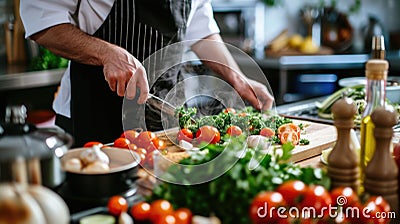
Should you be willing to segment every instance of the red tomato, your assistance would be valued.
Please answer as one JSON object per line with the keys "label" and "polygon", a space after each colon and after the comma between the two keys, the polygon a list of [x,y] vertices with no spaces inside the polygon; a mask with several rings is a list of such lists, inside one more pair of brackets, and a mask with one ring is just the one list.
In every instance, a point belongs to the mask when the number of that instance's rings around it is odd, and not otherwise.
{"label": "red tomato", "polygon": [[267,137],[271,137],[276,135],[275,134],[274,130],[270,129],[272,128],[264,127],[266,128],[262,128],[260,132],[260,135]]}
{"label": "red tomato", "polygon": [[359,201],[359,199],[357,193],[350,187],[337,187],[333,189],[330,194],[332,199],[332,205],[335,206],[340,205],[338,206],[348,207],[352,206],[354,204]]}
{"label": "red tomato", "polygon": [[139,202],[131,207],[130,212],[135,221],[145,221],[149,219],[150,215],[150,204],[146,202]]}
{"label": "red tomato", "polygon": [[113,215],[118,216],[123,212],[127,212],[129,206],[127,201],[124,197],[116,195],[117,196],[113,196],[108,200],[108,204],[107,205],[109,213]]}
{"label": "red tomato", "polygon": [[174,210],[171,203],[168,201],[164,199],[160,199],[153,201],[150,205],[150,219],[153,223],[159,221],[157,220],[161,218],[160,217],[168,215],[173,215]]}
{"label": "red tomato", "polygon": [[308,187],[305,183],[300,180],[289,180],[277,187],[276,191],[282,194],[283,197],[286,202],[289,206],[293,206],[297,205],[300,200],[301,199],[302,199]]}
{"label": "red tomato", "polygon": [[127,139],[131,141],[129,142],[134,142],[136,138],[139,134],[140,133],[135,130],[127,130],[123,132],[120,137],[124,138],[128,138]]}
{"label": "red tomato", "polygon": [[175,216],[171,214],[167,214],[169,215],[162,215],[154,222],[152,223],[157,224],[176,224],[178,223]]}
{"label": "red tomato", "polygon": [[322,215],[321,213],[323,210],[324,214],[324,215],[328,215],[329,211],[329,205],[333,204],[332,203],[332,200],[330,195],[328,191],[322,186],[316,185],[312,185],[314,186],[309,186],[307,190],[304,194],[304,197],[300,204],[303,209],[305,207],[310,208],[314,208],[318,215]]}
{"label": "red tomato", "polygon": [[138,147],[147,148],[148,145],[151,144],[152,140],[157,137],[156,136],[153,132],[149,131],[142,131],[137,137],[135,141]]}
{"label": "red tomato", "polygon": [[176,219],[176,223],[179,224],[190,224],[192,223],[192,219],[193,215],[190,209],[186,208],[180,208],[174,211],[174,215]]}
{"label": "red tomato", "polygon": [[141,148],[138,148],[132,151],[136,152],[139,155],[140,159],[140,165],[142,165],[142,167],[145,163],[147,155],[147,151],[145,149]]}
{"label": "red tomato", "polygon": [[188,142],[192,142],[193,138],[193,134],[191,130],[190,129],[182,128],[184,129],[180,129],[177,135],[177,140],[179,141],[184,140]]}
{"label": "red tomato", "polygon": [[242,131],[240,127],[233,125],[229,127],[228,127],[227,131],[225,132],[231,136],[238,136],[242,134]]}
{"label": "red tomato", "polygon": [[85,143],[83,147],[93,147],[94,145],[98,145],[100,148],[104,146],[103,145],[101,142],[95,141],[91,141],[86,143]]}
{"label": "red tomato", "polygon": [[[365,219],[368,220],[367,223],[380,224],[390,223],[390,220],[388,217],[390,211],[390,207],[386,201],[380,196],[379,197],[373,196],[371,198],[367,200],[363,209],[363,213],[362,213]],[[386,211],[384,210],[389,209]]]}
{"label": "red tomato", "polygon": [[213,144],[218,143],[220,140],[220,134],[217,128],[216,128],[212,126],[206,125],[201,127],[200,127],[196,133],[196,138],[198,143],[205,142]]}
{"label": "red tomato", "polygon": [[161,151],[165,149],[166,147],[166,145],[164,141],[160,139],[158,139],[157,137],[153,139],[152,140],[147,146],[146,149],[148,153],[150,153],[154,151],[155,150],[159,150]]}
{"label": "red tomato", "polygon": [[265,191],[257,194],[251,203],[249,213],[250,218],[254,224],[269,223],[275,223],[282,219],[278,216],[283,214],[278,213],[278,208],[287,205],[281,193],[277,192],[269,191]]}
{"label": "red tomato", "polygon": [[281,144],[285,144],[289,142],[290,142],[294,145],[296,145],[298,144],[300,140],[296,132],[292,131],[284,131],[284,132],[278,135],[280,140]]}
{"label": "red tomato", "polygon": [[225,113],[229,113],[236,114],[236,110],[233,108],[226,108],[226,110],[225,108],[223,112]]}
{"label": "red tomato", "polygon": [[114,147],[120,148],[129,149],[130,141],[126,138],[117,138],[114,142]]}

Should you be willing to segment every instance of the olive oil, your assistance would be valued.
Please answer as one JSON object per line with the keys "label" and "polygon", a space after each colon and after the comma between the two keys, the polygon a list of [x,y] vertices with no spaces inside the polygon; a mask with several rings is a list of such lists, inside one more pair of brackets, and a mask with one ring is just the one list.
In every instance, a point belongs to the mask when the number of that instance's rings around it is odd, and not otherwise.
{"label": "olive oil", "polygon": [[361,143],[361,148],[363,148],[363,150],[361,150],[360,154],[362,161],[359,163],[363,162],[363,167],[367,167],[366,166],[371,159],[374,153],[375,147],[375,139],[373,136],[373,131],[375,126],[372,121],[370,115],[368,115],[362,119],[362,120],[360,128],[361,137],[360,135]]}
{"label": "olive oil", "polygon": [[[370,116],[376,108],[385,106],[386,92],[386,82],[389,64],[386,60],[378,59],[369,59],[366,64],[366,68],[365,72],[367,80],[366,89],[366,106],[363,113],[361,125],[360,130],[360,143],[361,147],[360,152],[360,186],[363,186],[364,175],[366,166],[373,156],[375,149],[374,129],[374,125],[372,121]],[[363,190],[361,187],[360,194]]]}

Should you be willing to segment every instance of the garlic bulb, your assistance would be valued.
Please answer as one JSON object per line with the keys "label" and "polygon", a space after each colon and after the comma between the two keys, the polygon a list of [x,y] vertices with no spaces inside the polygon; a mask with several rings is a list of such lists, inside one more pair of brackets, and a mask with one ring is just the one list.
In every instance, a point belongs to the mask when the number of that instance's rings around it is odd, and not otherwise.
{"label": "garlic bulb", "polygon": [[72,159],[68,159],[64,164],[64,169],[71,172],[80,172],[83,166],[81,160],[77,158],[70,158]]}
{"label": "garlic bulb", "polygon": [[100,161],[96,161],[89,164],[83,168],[82,172],[89,173],[101,173],[108,172],[110,169],[109,165],[106,163]]}
{"label": "garlic bulb", "polygon": [[95,145],[91,148],[89,148],[81,153],[80,156],[80,158],[84,165],[86,165],[92,163],[96,161],[100,161],[104,163],[109,164],[109,157],[102,151],[98,145]]}

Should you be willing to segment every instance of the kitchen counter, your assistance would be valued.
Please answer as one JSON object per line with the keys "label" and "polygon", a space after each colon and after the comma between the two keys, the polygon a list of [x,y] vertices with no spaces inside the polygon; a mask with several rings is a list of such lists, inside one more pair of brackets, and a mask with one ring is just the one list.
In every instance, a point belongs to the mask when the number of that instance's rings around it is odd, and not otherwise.
{"label": "kitchen counter", "polygon": [[0,69],[0,91],[16,90],[23,89],[42,87],[56,85],[60,83],[63,74],[66,69],[57,69],[38,71],[28,71],[27,66],[22,64],[18,65],[9,65],[1,64]]}

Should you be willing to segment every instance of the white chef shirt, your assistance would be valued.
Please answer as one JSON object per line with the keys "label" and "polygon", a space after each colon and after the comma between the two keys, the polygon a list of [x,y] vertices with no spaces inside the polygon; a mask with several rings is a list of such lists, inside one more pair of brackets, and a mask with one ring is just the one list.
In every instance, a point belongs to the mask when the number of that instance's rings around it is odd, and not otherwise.
{"label": "white chef shirt", "polygon": [[[111,10],[115,0],[21,0],[20,5],[20,13],[25,29],[25,36],[27,38],[36,33],[55,25],[66,23],[70,23],[77,26],[83,31],[89,34],[94,34],[106,18]],[[192,0],[191,10],[187,22],[187,28],[185,40],[198,40],[215,33],[219,33],[219,29],[213,17],[213,12],[211,4],[211,0]],[[70,118],[70,102],[71,98],[70,89],[70,71],[69,66],[62,78],[60,88],[53,104],[53,109],[57,113]],[[80,1],[79,12],[77,6]]]}

